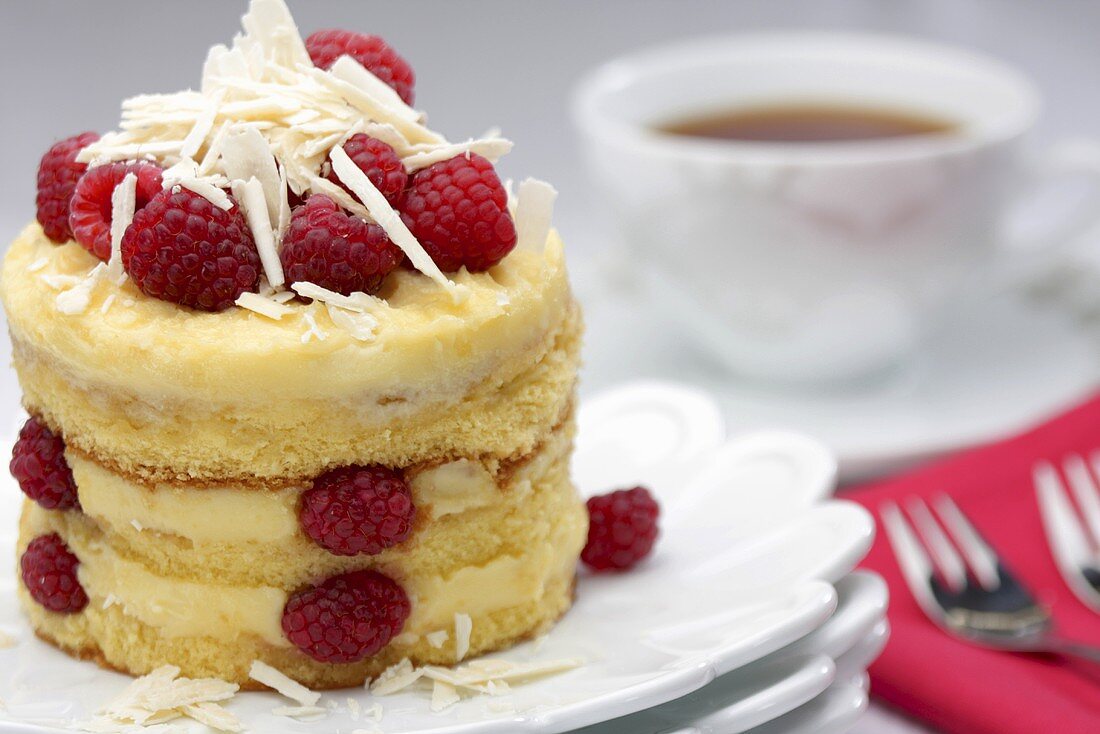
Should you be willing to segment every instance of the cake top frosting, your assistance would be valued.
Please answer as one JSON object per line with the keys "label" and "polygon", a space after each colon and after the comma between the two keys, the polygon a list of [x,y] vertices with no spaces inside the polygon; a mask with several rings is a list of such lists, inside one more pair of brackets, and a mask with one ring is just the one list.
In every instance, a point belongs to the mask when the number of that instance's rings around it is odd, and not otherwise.
{"label": "cake top frosting", "polygon": [[521,182],[515,195],[497,176],[493,164],[513,146],[496,132],[454,143],[426,125],[424,115],[412,107],[415,79],[410,65],[379,37],[347,31],[321,30],[303,39],[283,0],[253,0],[232,43],[209,49],[198,90],[140,95],[123,101],[120,128],[101,137],[88,133],[59,142],[44,157],[39,172],[38,219],[49,239],[59,243],[74,239],[101,261],[55,299],[61,313],[82,313],[101,284],[120,286],[129,279],[141,294],[193,309],[212,311],[243,308],[277,322],[303,303],[318,301],[341,315],[338,319],[355,339],[369,340],[376,318],[371,315],[392,272],[406,270],[443,290],[455,304],[470,297],[469,289],[451,274],[490,270],[514,249],[541,251],[548,239],[555,190],[534,178]]}

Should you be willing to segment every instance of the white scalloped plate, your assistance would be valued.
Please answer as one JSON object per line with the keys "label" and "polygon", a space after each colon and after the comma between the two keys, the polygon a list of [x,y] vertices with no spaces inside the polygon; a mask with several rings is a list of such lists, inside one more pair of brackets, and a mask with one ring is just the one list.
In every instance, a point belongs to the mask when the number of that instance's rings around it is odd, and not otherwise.
{"label": "white scalloped plate", "polygon": [[[500,656],[518,661],[580,656],[588,662],[574,671],[514,689],[510,699],[518,713],[492,713],[483,698],[465,700],[445,712],[432,714],[422,693],[406,693],[380,699],[385,711],[381,730],[437,734],[561,732],[622,716],[684,696],[722,675],[767,656],[821,627],[838,603],[833,586],[867,553],[874,524],[862,509],[845,501],[821,501],[831,488],[836,467],[819,445],[793,435],[776,433],[734,439],[724,446],[719,412],[707,397],[689,388],[650,382],[622,388],[582,405],[575,475],[584,492],[601,492],[624,484],[647,483],[666,509],[659,545],[654,557],[629,573],[609,576],[581,574],[577,604],[540,646],[525,644]],[[12,563],[0,563],[0,627],[19,638],[15,648],[0,651],[0,695],[6,709],[0,732],[57,732],[74,719],[83,719],[127,685],[129,678],[69,658],[35,640],[14,606]],[[240,694],[228,706],[253,731],[299,733],[347,731],[367,727],[339,708],[318,722],[298,722],[268,713],[283,702],[273,693]],[[8,500],[0,511],[0,558],[10,557],[17,502]],[[369,696],[353,689],[325,696],[342,704],[350,693],[366,706]],[[3,489],[11,499],[19,491],[10,480]]]}
{"label": "white scalloped plate", "polygon": [[783,649],[721,677],[706,686],[679,699],[626,717],[582,730],[575,734],[637,734],[678,730],[678,734],[731,734],[748,730],[804,705],[840,681],[850,681],[861,675],[884,643],[887,589],[877,574],[856,571],[836,583],[839,600],[837,611],[821,628]]}
{"label": "white scalloped plate", "polygon": [[[838,681],[807,703],[765,724],[749,730],[748,734],[840,734],[850,731],[868,707],[868,694],[865,688],[853,683]],[[689,729],[676,734],[700,734]]]}

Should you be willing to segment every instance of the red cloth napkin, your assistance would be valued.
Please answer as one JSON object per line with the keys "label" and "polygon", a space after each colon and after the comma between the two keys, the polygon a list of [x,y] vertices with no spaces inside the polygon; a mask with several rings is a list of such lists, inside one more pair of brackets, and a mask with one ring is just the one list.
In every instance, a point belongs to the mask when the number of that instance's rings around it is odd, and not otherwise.
{"label": "red cloth napkin", "polygon": [[[878,535],[864,566],[883,575],[892,593],[888,615],[893,634],[881,658],[870,668],[873,695],[942,731],[963,734],[1097,734],[1100,730],[1100,667],[1057,659],[984,650],[954,640],[931,623],[920,610],[906,586],[880,522]],[[866,506],[880,521],[878,508],[886,502],[917,495],[929,498],[947,492],[1025,583],[1051,608],[1059,633],[1100,646],[1100,616],[1079,602],[1061,580],[1045,538],[1032,481],[1032,468],[1039,459],[1053,460],[1057,465],[1070,452],[1090,453],[1100,447],[1100,396],[1021,436],[964,453],[905,475],[852,490],[843,495]]]}

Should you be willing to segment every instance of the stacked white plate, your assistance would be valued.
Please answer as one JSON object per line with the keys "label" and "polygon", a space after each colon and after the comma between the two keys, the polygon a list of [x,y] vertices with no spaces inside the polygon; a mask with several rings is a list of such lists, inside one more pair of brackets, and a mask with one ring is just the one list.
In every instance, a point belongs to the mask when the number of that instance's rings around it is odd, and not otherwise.
{"label": "stacked white plate", "polygon": [[[630,384],[583,404],[575,474],[583,493],[596,493],[639,484],[649,487],[662,503],[662,534],[653,557],[629,573],[580,577],[575,607],[542,642],[524,645],[496,656],[519,662],[578,657],[586,662],[573,671],[514,688],[505,703],[470,697],[440,713],[431,712],[425,695],[409,691],[382,698],[383,719],[367,726],[354,715],[376,701],[363,689],[326,694],[335,703],[326,717],[306,723],[271,714],[280,701],[276,693],[242,693],[227,705],[252,731],[318,733],[377,729],[385,733],[477,734],[582,731],[586,734],[709,734],[847,731],[866,708],[866,668],[886,643],[886,588],[875,575],[852,571],[870,547],[874,522],[858,505],[830,498],[836,475],[835,460],[820,444],[798,435],[772,432],[726,438],[719,409],[708,397],[692,389],[666,383]],[[0,733],[67,732],[124,689],[130,679],[69,658],[35,639],[16,609],[11,557],[19,490],[9,479],[0,513],[0,629],[15,637],[18,644],[0,653]],[[349,695],[361,705],[346,707]]]}

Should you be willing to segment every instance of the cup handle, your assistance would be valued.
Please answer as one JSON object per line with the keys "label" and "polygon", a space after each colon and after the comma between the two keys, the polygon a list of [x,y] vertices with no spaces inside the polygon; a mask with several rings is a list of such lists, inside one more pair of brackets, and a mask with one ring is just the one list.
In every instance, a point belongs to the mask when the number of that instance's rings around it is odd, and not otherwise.
{"label": "cup handle", "polygon": [[1006,289],[1024,286],[1048,273],[1055,265],[1058,257],[1070,250],[1078,238],[1100,225],[1100,140],[1089,138],[1071,138],[1054,143],[1044,154],[1035,158],[1030,162],[1026,186],[1010,209],[1017,208],[1027,199],[1034,197],[1036,193],[1064,181],[1076,179],[1088,182],[1090,190],[1074,208],[1056,223],[1040,231],[1013,235],[1006,232],[1004,265],[996,275],[995,284]]}

